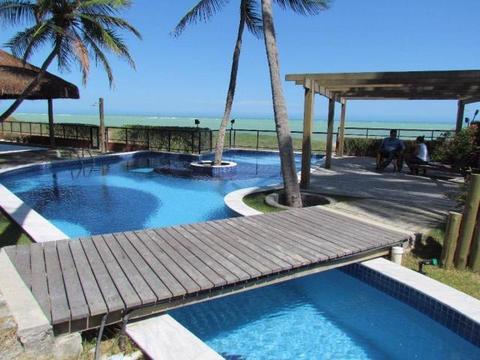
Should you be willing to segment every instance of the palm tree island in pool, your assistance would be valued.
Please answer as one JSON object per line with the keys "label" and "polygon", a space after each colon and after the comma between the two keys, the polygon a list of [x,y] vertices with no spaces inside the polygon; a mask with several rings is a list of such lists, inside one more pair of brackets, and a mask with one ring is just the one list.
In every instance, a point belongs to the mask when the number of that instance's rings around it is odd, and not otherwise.
{"label": "palm tree island in pool", "polygon": [[[252,34],[258,38],[265,32],[265,46],[271,75],[272,93],[279,149],[281,158],[287,203],[292,206],[301,207],[301,200],[293,155],[293,148],[281,86],[278,63],[278,54],[274,32],[271,2],[265,3],[261,1],[262,9],[258,9],[259,5],[257,0],[240,0],[240,19],[233,56],[229,84],[226,98],[225,107],[216,142],[214,165],[221,165],[226,129],[230,116],[233,104],[244,29],[246,24]],[[229,1],[225,0],[201,0],[180,20],[174,31],[174,36],[179,36],[188,24],[207,20],[218,12]],[[274,0],[277,4],[286,9],[288,8],[301,15],[315,15],[328,7],[329,0]],[[264,28],[266,15],[268,19],[266,23],[268,28]]]}

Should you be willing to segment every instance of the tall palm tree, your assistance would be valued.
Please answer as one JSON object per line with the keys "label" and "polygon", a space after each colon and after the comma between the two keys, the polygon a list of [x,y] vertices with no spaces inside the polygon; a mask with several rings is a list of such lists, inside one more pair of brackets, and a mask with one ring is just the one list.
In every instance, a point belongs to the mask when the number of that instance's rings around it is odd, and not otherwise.
{"label": "tall palm tree", "polygon": [[[261,0],[265,47],[268,61],[270,76],[273,106],[281,164],[285,195],[287,205],[295,207],[302,207],[302,203],[296,170],[293,146],[291,134],[288,122],[288,116],[282,86],[280,75],[279,60],[274,24],[272,6],[272,0]],[[296,0],[275,0],[282,7],[290,7],[295,11],[302,13],[315,13],[328,7],[328,0],[312,0],[308,1]]]}
{"label": "tall palm tree", "polygon": [[120,12],[131,5],[131,0],[0,0],[0,22],[9,26],[28,25],[26,29],[17,33],[6,45],[16,57],[21,57],[25,62],[37,50],[47,43],[51,44],[52,49],[42,65],[38,74],[13,103],[0,117],[0,123],[11,115],[26,98],[43,77],[47,69],[56,58],[60,70],[70,70],[72,63],[78,64],[82,73],[82,82],[86,84],[90,66],[90,57],[103,66],[107,74],[110,86],[113,86],[114,79],[111,67],[106,56],[105,50],[125,59],[132,67],[136,67],[126,44],[119,33],[122,29],[141,39],[140,33],[131,25],[119,16]]}
{"label": "tall palm tree", "polygon": [[[234,50],[229,84],[227,94],[224,112],[218,133],[215,150],[215,157],[214,164],[217,165],[221,164],[225,138],[226,129],[230,116],[234,98],[244,27],[246,25],[252,34],[258,38],[262,36],[263,32],[262,25],[262,20],[258,10],[258,0],[241,0],[240,5],[240,20],[237,34],[237,38]],[[227,4],[230,0],[201,0],[181,19],[173,32],[175,36],[179,36],[189,23],[195,23],[199,21],[207,21]],[[282,8],[289,8],[295,12],[305,15],[312,15],[316,14],[327,6],[327,0],[275,0]]]}
{"label": "tall palm tree", "polygon": [[[246,24],[248,29],[255,37],[260,37],[262,32],[262,22],[257,10],[257,5],[256,0],[240,0],[240,19],[237,33],[237,37],[233,54],[229,85],[226,98],[225,107],[216,142],[214,165],[221,165],[226,129],[230,116],[233,103],[236,86],[236,82],[240,57],[244,28]],[[188,23],[195,23],[201,20],[206,21],[226,4],[228,0],[200,0],[180,21],[174,31],[174,36],[179,36],[183,31]]]}

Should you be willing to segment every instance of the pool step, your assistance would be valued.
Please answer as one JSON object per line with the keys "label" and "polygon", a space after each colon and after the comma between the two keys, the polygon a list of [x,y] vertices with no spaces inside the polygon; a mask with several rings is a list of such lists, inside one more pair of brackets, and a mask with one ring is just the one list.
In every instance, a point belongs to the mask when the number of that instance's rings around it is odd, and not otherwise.
{"label": "pool step", "polygon": [[173,360],[220,360],[224,358],[214,351],[198,338],[169,315],[161,315],[144,320],[135,322],[128,325],[126,331],[129,337],[139,346],[142,351],[152,359]]}

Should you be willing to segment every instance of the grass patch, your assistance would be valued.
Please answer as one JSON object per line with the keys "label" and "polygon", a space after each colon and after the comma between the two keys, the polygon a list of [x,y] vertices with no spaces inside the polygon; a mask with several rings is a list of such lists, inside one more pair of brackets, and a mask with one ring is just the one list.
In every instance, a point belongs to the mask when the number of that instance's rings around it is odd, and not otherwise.
{"label": "grass patch", "polygon": [[10,220],[7,216],[0,212],[0,247],[11,245],[20,245],[31,244],[32,240],[27,236],[17,224]]}
{"label": "grass patch", "polygon": [[[480,300],[480,274],[472,272],[468,270],[462,271],[455,269],[446,269],[439,267],[426,265],[424,269],[426,276],[430,277],[436,280],[474,297]],[[434,258],[439,259],[442,251],[444,232],[444,228],[439,228],[433,230],[427,234],[421,242],[416,244],[414,249],[403,257],[402,265],[418,272],[418,265],[419,261]]]}
{"label": "grass patch", "polygon": [[261,212],[266,213],[275,212],[283,210],[283,209],[272,207],[265,203],[265,197],[272,192],[270,191],[271,192],[266,192],[256,193],[250,194],[244,197],[243,200],[245,204]]}
{"label": "grass patch", "polygon": [[[120,343],[119,326],[115,325],[105,327],[104,337],[100,344],[100,352],[102,356],[111,356],[117,354],[130,354],[139,350],[131,339],[126,336],[125,339],[125,347],[123,352],[120,348]],[[79,360],[93,360],[96,343],[97,330],[90,330],[92,331],[87,331],[82,334],[82,340],[83,350]]]}

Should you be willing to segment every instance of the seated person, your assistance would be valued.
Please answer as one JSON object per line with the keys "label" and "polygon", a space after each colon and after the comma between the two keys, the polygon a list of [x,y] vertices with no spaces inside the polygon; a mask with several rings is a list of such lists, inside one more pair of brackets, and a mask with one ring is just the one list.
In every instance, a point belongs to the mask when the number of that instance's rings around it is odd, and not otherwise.
{"label": "seated person", "polygon": [[383,170],[388,166],[392,160],[397,159],[397,163],[393,165],[397,171],[401,171],[403,158],[403,153],[405,146],[403,142],[397,138],[397,130],[393,129],[390,132],[390,136],[384,139],[380,145],[379,152],[377,158],[377,170]]}
{"label": "seated person", "polygon": [[415,171],[416,174],[418,174],[418,168],[415,167],[415,165],[427,165],[429,161],[428,149],[423,136],[418,136],[415,142],[415,150],[413,154],[408,158],[407,163],[412,173]]}

